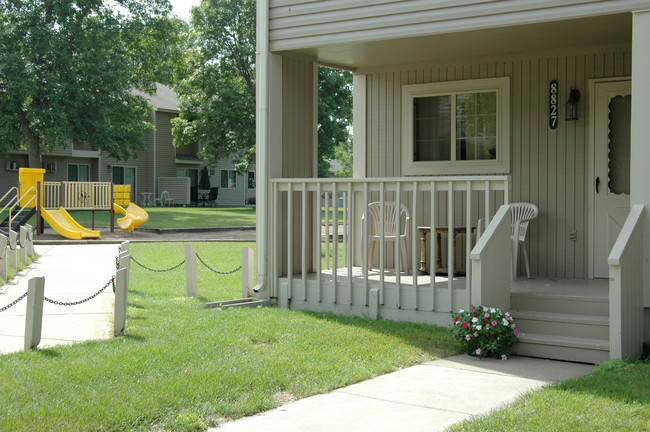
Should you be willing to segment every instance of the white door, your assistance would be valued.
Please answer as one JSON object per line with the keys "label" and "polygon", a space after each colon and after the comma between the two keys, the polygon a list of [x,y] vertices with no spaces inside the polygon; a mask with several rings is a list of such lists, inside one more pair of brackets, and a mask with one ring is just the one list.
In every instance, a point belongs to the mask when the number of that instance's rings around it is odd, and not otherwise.
{"label": "white door", "polygon": [[595,122],[594,126],[595,150],[595,186],[594,248],[594,278],[608,278],[607,258],[624,224],[630,210],[630,147],[631,91],[630,81],[601,82],[595,85]]}

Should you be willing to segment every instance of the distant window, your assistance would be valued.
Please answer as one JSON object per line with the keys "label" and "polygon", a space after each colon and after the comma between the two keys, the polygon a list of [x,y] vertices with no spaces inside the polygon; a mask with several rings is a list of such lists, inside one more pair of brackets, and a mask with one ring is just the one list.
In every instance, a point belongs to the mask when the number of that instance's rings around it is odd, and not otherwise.
{"label": "distant window", "polygon": [[409,175],[500,173],[509,171],[509,78],[494,78],[462,81],[409,85],[403,87],[402,109],[404,150],[402,162],[403,172]]}
{"label": "distant window", "polygon": [[68,181],[89,181],[89,165],[73,164],[68,164]]}
{"label": "distant window", "polygon": [[228,189],[232,189],[236,188],[236,179],[237,175],[236,171],[232,170],[221,170],[221,188]]}
{"label": "distant window", "polygon": [[247,181],[247,185],[248,189],[255,189],[255,172],[248,172]]}

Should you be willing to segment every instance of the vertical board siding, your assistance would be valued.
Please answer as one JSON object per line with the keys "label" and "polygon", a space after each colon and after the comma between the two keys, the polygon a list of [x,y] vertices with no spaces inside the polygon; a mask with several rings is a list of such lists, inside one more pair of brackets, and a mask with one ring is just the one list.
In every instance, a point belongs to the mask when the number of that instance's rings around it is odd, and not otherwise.
{"label": "vertical board siding", "polygon": [[[402,85],[481,78],[511,77],[511,158],[512,194],[510,202],[533,202],[540,207],[540,215],[530,226],[527,240],[532,274],[540,277],[587,278],[588,204],[588,168],[589,143],[587,90],[590,79],[631,76],[630,48],[624,47],[591,47],[583,53],[577,52],[556,55],[544,54],[493,59],[486,63],[468,61],[455,64],[435,64],[410,68],[397,67],[393,70],[370,71],[366,73],[367,109],[367,163],[366,170],[368,177],[401,177],[401,89]],[[553,78],[560,82],[561,121],[557,131],[548,130],[548,84]],[[564,104],[572,87],[579,89],[582,96],[579,102],[579,120],[571,123],[564,120]],[[430,202],[423,196],[423,205],[419,208],[415,223],[421,225],[429,218]],[[446,222],[446,193],[438,196],[438,220]],[[456,196],[454,214],[461,225],[465,201]],[[472,202],[472,218],[483,217],[484,202]],[[492,215],[503,201],[502,197],[492,196]],[[569,240],[569,234],[574,230],[578,232],[576,241]]]}

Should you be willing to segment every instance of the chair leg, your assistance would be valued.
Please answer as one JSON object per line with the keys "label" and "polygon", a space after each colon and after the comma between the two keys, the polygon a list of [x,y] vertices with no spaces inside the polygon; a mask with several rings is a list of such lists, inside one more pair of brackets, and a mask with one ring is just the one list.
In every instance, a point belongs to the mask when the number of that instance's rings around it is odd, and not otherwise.
{"label": "chair leg", "polygon": [[527,254],[527,250],[525,245],[522,241],[520,244],[521,244],[524,254],[525,261],[527,274],[527,278],[529,279],[531,278],[530,271],[529,262]]}
{"label": "chair leg", "polygon": [[374,249],[375,243],[374,239],[369,241],[368,252],[368,271],[370,271],[373,269],[374,253]]}
{"label": "chair leg", "polygon": [[518,253],[519,244],[518,240],[515,238],[513,239],[512,240],[512,256],[511,275],[511,279],[516,281],[517,275]]}
{"label": "chair leg", "polygon": [[400,241],[401,258],[402,262],[401,263],[404,270],[406,274],[410,274],[410,269],[408,261],[407,249],[405,241]]}

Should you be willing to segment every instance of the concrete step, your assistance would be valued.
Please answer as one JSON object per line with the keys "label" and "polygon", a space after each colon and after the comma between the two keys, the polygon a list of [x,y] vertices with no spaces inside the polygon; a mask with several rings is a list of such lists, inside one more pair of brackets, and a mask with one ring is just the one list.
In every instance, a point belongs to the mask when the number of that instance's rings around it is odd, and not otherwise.
{"label": "concrete step", "polygon": [[571,295],[555,294],[519,293],[511,293],[511,310],[519,310],[536,311],[558,313],[580,315],[605,316],[609,316],[609,299],[600,297],[587,297]]}
{"label": "concrete step", "polygon": [[248,298],[242,298],[244,299],[229,300],[213,302],[206,303],[206,307],[211,308],[220,308],[243,307],[248,307],[267,306],[271,303],[266,299]]}
{"label": "concrete step", "polygon": [[526,356],[572,361],[587,363],[595,363],[609,360],[609,341],[601,339],[587,338],[545,334],[537,333],[526,333],[520,332],[519,338],[520,342],[513,347],[513,353]]}
{"label": "concrete step", "polygon": [[513,310],[510,312],[513,317],[518,331],[522,333],[535,333],[583,338],[609,340],[609,317],[600,315],[585,315],[550,312],[519,310]]}

